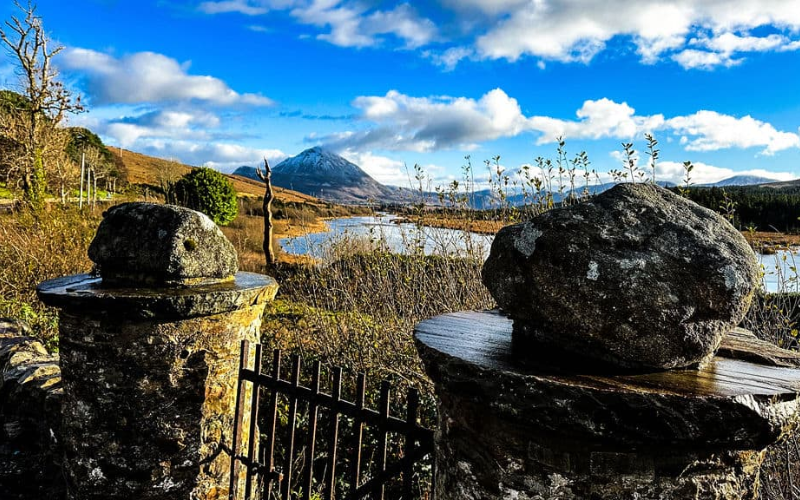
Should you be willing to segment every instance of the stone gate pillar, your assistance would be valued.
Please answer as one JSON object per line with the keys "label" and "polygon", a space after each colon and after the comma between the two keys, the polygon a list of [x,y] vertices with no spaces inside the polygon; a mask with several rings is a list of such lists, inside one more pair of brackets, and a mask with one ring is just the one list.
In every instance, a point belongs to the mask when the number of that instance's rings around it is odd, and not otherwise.
{"label": "stone gate pillar", "polygon": [[46,281],[37,288],[41,300],[60,309],[60,356],[64,391],[63,428],[64,468],[70,499],[208,499],[227,498],[233,422],[240,341],[258,342],[264,304],[275,296],[277,284],[268,276],[239,272],[234,249],[211,220],[196,211],[163,205],[132,203],[113,207],[106,213],[88,253],[99,269],[99,276],[79,275]]}
{"label": "stone gate pillar", "polygon": [[798,411],[797,395],[800,390],[800,357],[734,329],[746,312],[759,279],[755,257],[743,237],[721,217],[655,185],[623,183],[583,204],[551,210],[525,223],[504,228],[496,235],[482,277],[502,311],[453,313],[424,321],[415,328],[416,346],[436,390],[439,413],[436,460],[437,481],[436,500],[513,498],[519,500],[672,500],[731,500],[755,497],[764,448],[778,440],[791,416]]}

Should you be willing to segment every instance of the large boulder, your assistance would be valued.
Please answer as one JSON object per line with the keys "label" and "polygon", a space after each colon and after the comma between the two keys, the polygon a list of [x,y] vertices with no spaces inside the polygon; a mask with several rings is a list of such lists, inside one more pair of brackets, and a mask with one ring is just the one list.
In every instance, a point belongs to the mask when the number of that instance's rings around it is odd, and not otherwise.
{"label": "large boulder", "polygon": [[213,221],[202,213],[181,207],[148,203],[125,203],[111,208],[104,213],[104,217],[88,250],[89,258],[97,264],[104,282],[125,285],[190,285],[205,284],[232,280],[238,269],[237,255],[233,246]]}
{"label": "large boulder", "polygon": [[755,256],[742,235],[720,216],[654,184],[620,184],[586,203],[554,209],[524,223],[503,228],[494,239],[490,255],[483,268],[483,281],[503,311],[514,320],[514,336],[521,346],[520,358],[525,358],[525,349],[534,349],[539,357],[543,348],[570,353],[606,366],[637,370],[660,370],[699,364],[711,357],[725,333],[738,324],[746,313],[759,280],[759,269]]}

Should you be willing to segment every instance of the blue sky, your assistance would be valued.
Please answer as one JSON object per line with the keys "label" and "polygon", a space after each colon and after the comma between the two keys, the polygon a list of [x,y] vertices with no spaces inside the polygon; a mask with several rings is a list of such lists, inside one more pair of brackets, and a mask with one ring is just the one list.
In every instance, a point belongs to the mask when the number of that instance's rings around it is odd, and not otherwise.
{"label": "blue sky", "polygon": [[[55,60],[65,81],[86,99],[90,112],[71,118],[71,124],[89,126],[111,145],[228,171],[240,165],[256,165],[264,155],[273,163],[315,145],[323,145],[354,161],[382,183],[407,184],[407,168],[420,163],[437,184],[458,177],[468,154],[478,174],[484,174],[483,161],[497,155],[510,172],[540,156],[554,158],[557,136],[566,137],[568,156],[585,150],[598,173],[620,167],[621,142],[633,142],[643,152],[646,132],[655,134],[661,151],[657,174],[660,180],[681,181],[683,160],[694,162],[693,182],[710,182],[744,172],[784,179],[800,177],[800,2],[794,0],[670,0],[646,2],[635,0],[442,0],[418,2],[327,0],[210,0],[198,3],[169,0],[40,0],[38,10],[51,37],[66,48]],[[11,57],[0,58],[0,87],[17,88]],[[0,17],[7,19],[16,12],[11,2],[2,2]]]}

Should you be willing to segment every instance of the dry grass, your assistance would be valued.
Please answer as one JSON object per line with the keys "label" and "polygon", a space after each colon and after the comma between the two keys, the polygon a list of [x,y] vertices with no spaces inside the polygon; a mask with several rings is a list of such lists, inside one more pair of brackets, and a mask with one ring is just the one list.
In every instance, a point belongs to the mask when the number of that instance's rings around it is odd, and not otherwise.
{"label": "dry grass", "polygon": [[51,348],[57,347],[57,318],[55,310],[44,306],[35,295],[35,287],[43,280],[90,271],[93,265],[87,256],[86,251],[99,223],[100,212],[93,213],[85,209],[81,211],[74,207],[64,207],[52,204],[47,211],[37,216],[28,212],[22,212],[0,216],[0,239],[3,243],[0,248],[0,317],[9,317],[23,320],[31,325],[39,338]]}

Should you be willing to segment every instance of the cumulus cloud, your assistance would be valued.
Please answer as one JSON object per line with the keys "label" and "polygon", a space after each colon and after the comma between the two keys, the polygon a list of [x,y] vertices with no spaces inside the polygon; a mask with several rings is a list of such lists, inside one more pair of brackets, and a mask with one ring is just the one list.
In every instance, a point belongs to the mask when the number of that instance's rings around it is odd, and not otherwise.
{"label": "cumulus cloud", "polygon": [[98,105],[128,103],[152,103],[190,101],[197,101],[218,105],[234,105],[241,104],[263,106],[272,104],[271,100],[261,95],[248,93],[240,94],[233,90],[223,81],[215,77],[188,74],[189,63],[180,64],[176,60],[161,54],[150,52],[142,52],[128,55],[118,58],[94,50],[78,48],[69,48],[62,53],[59,63],[63,69],[79,73],[85,81],[86,89],[94,104]]}
{"label": "cumulus cloud", "polygon": [[[764,26],[770,26],[796,37],[800,24],[800,10],[795,0],[732,0],[725,2],[698,2],[691,0],[674,0],[662,2],[642,2],[635,0],[583,0],[560,2],[554,0],[528,1],[444,0],[457,9],[469,8],[478,10],[493,19],[486,31],[476,39],[476,50],[482,58],[515,60],[526,55],[549,60],[587,62],[606,47],[607,42],[616,37],[627,37],[635,44],[643,62],[653,63],[665,52],[676,51],[675,60],[687,68],[732,65],[731,58],[737,52],[783,50],[797,42],[788,36],[773,34],[762,37],[753,36],[749,31]],[[697,33],[709,33],[703,51],[719,56],[714,58],[693,52],[683,53]]]}
{"label": "cumulus cloud", "polygon": [[458,147],[465,149],[474,148],[476,142],[517,135],[529,127],[516,100],[509,97],[502,89],[494,89],[477,100],[463,97],[456,98],[445,96],[419,98],[392,91],[383,96],[364,96],[356,98],[352,105],[361,110],[361,119],[378,124],[376,128],[355,132],[348,132],[332,135],[322,139],[332,148],[342,150],[352,149],[363,150],[372,148],[390,150],[404,150],[421,152]]}
{"label": "cumulus cloud", "polygon": [[409,178],[404,162],[387,157],[374,154],[368,151],[362,152],[351,150],[345,150],[340,152],[341,156],[361,167],[365,172],[380,183],[388,185],[402,185],[406,184]]}
{"label": "cumulus cloud", "polygon": [[704,110],[691,115],[674,117],[665,122],[666,127],[681,135],[687,151],[711,151],[735,147],[740,148],[763,147],[763,154],[772,155],[779,151],[787,149],[800,147],[800,137],[797,133],[777,131],[773,125],[754,119],[750,115],[740,118]]}
{"label": "cumulus cloud", "polygon": [[542,133],[537,142],[541,144],[555,142],[560,137],[575,139],[628,138],[660,128],[664,122],[664,115],[642,116],[635,116],[635,110],[626,103],[617,103],[606,98],[596,100],[587,100],[576,113],[578,121],[569,121],[541,116],[532,117],[529,121],[531,129]]}
{"label": "cumulus cloud", "polygon": [[419,16],[413,7],[408,3],[402,3],[389,10],[370,9],[364,2],[335,0],[217,0],[202,2],[197,9],[208,14],[216,14],[232,12],[253,16],[265,14],[271,10],[288,10],[291,16],[301,24],[329,30],[318,34],[316,38],[343,47],[364,47],[371,46],[382,40],[385,35],[391,35],[403,41],[406,48],[414,48],[429,44],[437,35],[436,25],[430,20]]}
{"label": "cumulus cloud", "polygon": [[182,141],[154,139],[142,141],[138,150],[145,154],[163,158],[173,158],[190,165],[205,165],[220,170],[228,172],[242,165],[255,165],[261,163],[266,156],[272,165],[284,159],[288,156],[278,149],[258,149],[236,144],[209,142]]}
{"label": "cumulus cloud", "polygon": [[585,101],[577,111],[575,121],[545,116],[525,116],[516,100],[497,87],[478,99],[446,96],[414,97],[393,90],[382,96],[360,96],[352,104],[360,110],[358,118],[365,124],[365,128],[310,138],[312,142],[321,142],[335,150],[367,151],[371,149],[424,152],[455,148],[470,150],[477,148],[480,143],[504,137],[513,137],[523,133],[537,133],[537,144],[553,143],[560,137],[571,139],[599,139],[610,138],[628,140],[653,131],[666,131],[680,136],[680,143],[687,151],[709,151],[733,148],[763,148],[760,153],[770,155],[783,150],[800,147],[800,134],[778,130],[772,125],[749,116],[739,117],[703,110],[691,115],[666,118],[662,114],[637,115],[634,108],[625,102],[619,103],[607,98]]}

